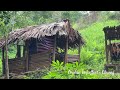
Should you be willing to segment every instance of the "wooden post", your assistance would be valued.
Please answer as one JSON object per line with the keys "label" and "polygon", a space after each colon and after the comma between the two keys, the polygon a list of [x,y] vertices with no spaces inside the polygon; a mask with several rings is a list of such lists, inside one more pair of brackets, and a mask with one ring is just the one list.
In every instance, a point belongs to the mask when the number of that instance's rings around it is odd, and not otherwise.
{"label": "wooden post", "polygon": [[108,55],[111,62],[112,62],[111,54],[112,56],[111,49],[111,40],[109,40],[109,50],[108,51],[109,55]]}
{"label": "wooden post", "polygon": [[54,37],[54,43],[53,52],[53,56],[52,60],[56,61],[55,60],[55,56],[56,46],[56,34]]}
{"label": "wooden post", "polygon": [[25,44],[26,49],[25,54],[25,71],[27,72],[29,69],[29,50],[28,45],[28,41],[26,41]]}
{"label": "wooden post", "polygon": [[23,44],[23,57],[25,57],[25,46]]}
{"label": "wooden post", "polygon": [[21,56],[21,46],[19,45],[17,45],[17,58],[20,58]]}
{"label": "wooden post", "polygon": [[38,53],[38,40],[36,38],[36,53]]}
{"label": "wooden post", "polygon": [[67,18],[67,23],[66,21],[67,29],[66,27],[67,33],[66,41],[65,50],[65,58],[64,62],[66,65],[68,57],[68,55],[67,57],[68,47],[68,39],[70,28],[70,23],[68,19]]}
{"label": "wooden post", "polygon": [[105,36],[105,44],[106,56],[106,61],[108,65],[108,49],[107,42],[106,33]]}
{"label": "wooden post", "polygon": [[80,40],[79,42],[78,50],[79,58],[78,63],[80,63],[80,49],[81,51]]}
{"label": "wooden post", "polygon": [[67,35],[66,39],[65,52],[65,58],[64,62],[66,65],[67,61],[67,57],[68,47],[68,37]]}
{"label": "wooden post", "polygon": [[6,35],[5,38],[5,58],[6,56],[5,65],[5,75],[6,77],[4,78],[9,79],[9,71],[8,58],[8,52],[7,54],[8,50],[7,42],[8,44],[7,40],[8,42],[7,37]]}
{"label": "wooden post", "polygon": [[5,72],[5,64],[4,51],[4,46],[2,49],[2,73],[4,76]]}

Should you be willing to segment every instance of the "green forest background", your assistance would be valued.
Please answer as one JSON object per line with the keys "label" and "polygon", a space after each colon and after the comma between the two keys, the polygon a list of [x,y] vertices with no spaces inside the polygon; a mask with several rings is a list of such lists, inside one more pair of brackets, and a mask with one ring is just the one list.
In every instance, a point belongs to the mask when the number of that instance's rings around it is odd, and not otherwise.
{"label": "green forest background", "polygon": [[[46,69],[40,72],[38,72],[23,76],[20,78],[29,79],[75,79],[99,79],[103,79],[110,78],[108,79],[116,78],[120,78],[120,74],[118,73],[114,74],[108,73],[103,74],[102,72],[104,69],[104,64],[106,63],[105,59],[105,50],[104,35],[103,28],[107,26],[115,26],[120,25],[120,11],[0,11],[0,38],[1,38],[5,35],[11,31],[15,29],[24,27],[32,25],[38,25],[48,23],[57,22],[67,18],[68,19],[70,20],[71,24],[74,29],[79,31],[81,34],[86,43],[85,44],[82,48],[81,51],[81,57],[80,64],[77,63],[77,62],[73,64],[66,64],[66,66],[63,66],[63,63],[58,62],[60,61],[54,62],[53,63],[51,69],[51,70]],[[14,58],[16,54],[16,47],[12,45],[9,45],[8,51],[9,55],[9,58]],[[68,52],[69,54],[73,54],[78,53],[78,50],[74,49],[75,50],[69,50]],[[0,53],[0,75],[2,75],[1,55],[1,50]],[[97,73],[92,73],[94,72],[99,72]],[[93,72],[90,71],[92,70]]]}

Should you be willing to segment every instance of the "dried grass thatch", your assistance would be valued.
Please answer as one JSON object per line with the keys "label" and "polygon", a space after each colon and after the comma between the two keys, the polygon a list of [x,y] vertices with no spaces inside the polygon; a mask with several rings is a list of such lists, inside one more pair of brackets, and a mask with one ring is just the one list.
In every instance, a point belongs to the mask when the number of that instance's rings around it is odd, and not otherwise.
{"label": "dried grass thatch", "polygon": [[[56,35],[57,37],[58,45],[60,48],[64,48],[65,38],[67,36],[68,36],[69,46],[71,48],[73,48],[79,45],[79,41],[81,45],[85,43],[84,42],[80,34],[81,33],[77,33],[79,32],[75,30],[70,26],[69,20],[63,20],[63,21],[56,23],[47,24],[32,26],[30,26],[23,28],[15,30],[9,33],[8,38],[8,44],[18,41],[24,40],[22,41],[24,41],[28,40],[32,38],[41,39],[43,37],[48,36],[52,36]],[[5,45],[5,41],[6,40],[2,39],[0,41],[0,48],[4,46]]]}

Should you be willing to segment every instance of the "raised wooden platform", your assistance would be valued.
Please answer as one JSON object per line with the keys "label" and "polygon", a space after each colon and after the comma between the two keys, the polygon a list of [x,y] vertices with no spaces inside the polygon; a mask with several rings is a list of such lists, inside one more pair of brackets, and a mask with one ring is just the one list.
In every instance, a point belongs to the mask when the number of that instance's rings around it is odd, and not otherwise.
{"label": "raised wooden platform", "polygon": [[79,55],[72,55],[68,54],[68,56],[67,54],[68,58],[67,62],[69,63],[70,62],[74,62],[79,61]]}
{"label": "raised wooden platform", "polygon": [[120,72],[120,64],[105,64],[105,70],[108,71]]}

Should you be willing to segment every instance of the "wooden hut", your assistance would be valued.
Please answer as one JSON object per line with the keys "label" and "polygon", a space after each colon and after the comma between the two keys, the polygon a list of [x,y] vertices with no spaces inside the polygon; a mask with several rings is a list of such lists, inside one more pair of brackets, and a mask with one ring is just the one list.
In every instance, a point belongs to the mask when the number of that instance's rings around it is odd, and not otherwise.
{"label": "wooden hut", "polygon": [[105,70],[109,71],[109,69],[115,70],[115,72],[119,72],[120,70],[120,26],[116,26],[112,27],[106,26],[108,27],[104,27],[103,29],[105,36],[105,43],[106,57],[106,61],[107,63],[105,65]]}
{"label": "wooden hut", "polygon": [[[11,59],[8,60],[9,70],[10,73],[15,73],[19,74],[24,72],[31,71],[38,69],[40,69],[51,66],[50,65],[52,60],[60,60],[64,62],[64,63],[78,61],[80,60],[80,49],[84,42],[79,32],[73,29],[70,24],[69,19],[68,21],[67,19],[60,22],[57,22],[49,24],[38,25],[34,26],[30,26],[23,28],[15,30],[9,33],[8,38],[8,45],[12,43],[15,43],[13,44],[17,45],[17,53],[15,58]],[[5,54],[4,56],[5,49],[4,51],[5,43],[5,39],[1,39],[0,42],[0,47],[2,50],[2,60],[3,70],[3,74],[5,74]],[[71,48],[78,48],[78,54],[76,55],[71,55],[67,54],[68,49],[70,49]],[[20,49],[23,48],[23,50]]]}

